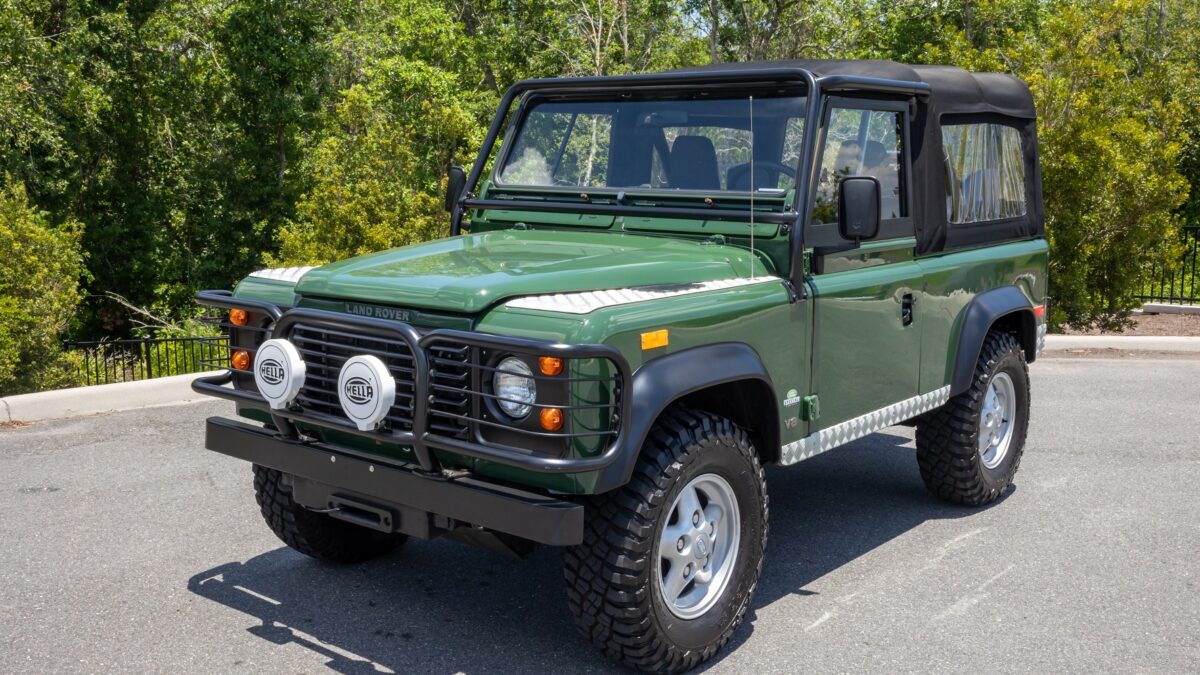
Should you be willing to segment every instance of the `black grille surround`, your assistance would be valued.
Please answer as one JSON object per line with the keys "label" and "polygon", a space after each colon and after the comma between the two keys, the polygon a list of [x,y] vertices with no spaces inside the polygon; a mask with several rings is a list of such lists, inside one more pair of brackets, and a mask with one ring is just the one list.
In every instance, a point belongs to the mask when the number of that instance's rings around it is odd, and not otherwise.
{"label": "black grille surround", "polygon": [[[236,378],[233,370],[193,381],[194,390],[269,412],[282,438],[302,438],[294,423],[315,425],[391,443],[410,445],[423,471],[437,474],[441,468],[433,450],[440,450],[543,473],[575,473],[602,469],[615,461],[623,441],[622,430],[631,413],[631,373],[628,363],[616,348],[599,344],[569,345],[554,342],[447,329],[419,330],[402,322],[307,308],[278,309],[269,336],[290,339],[306,362],[306,382],[297,401],[287,409],[272,409],[256,391],[226,386]],[[610,403],[559,406],[568,417],[575,408],[610,408],[612,423],[603,429],[560,433],[523,431],[533,437],[596,437],[607,440],[599,453],[582,456],[551,456],[536,450],[537,442],[510,444],[485,440],[477,432],[477,427],[496,424],[478,416],[479,398],[489,395],[480,390],[477,357],[480,352],[501,352],[529,356],[553,356],[565,359],[597,359],[608,362],[610,375],[570,378],[571,382],[599,382],[613,393]],[[343,414],[335,385],[343,362],[357,354],[376,354],[388,367],[397,383],[397,400],[381,428],[362,432]],[[201,291],[195,298],[204,306],[229,308],[261,304],[241,301],[225,291]]]}

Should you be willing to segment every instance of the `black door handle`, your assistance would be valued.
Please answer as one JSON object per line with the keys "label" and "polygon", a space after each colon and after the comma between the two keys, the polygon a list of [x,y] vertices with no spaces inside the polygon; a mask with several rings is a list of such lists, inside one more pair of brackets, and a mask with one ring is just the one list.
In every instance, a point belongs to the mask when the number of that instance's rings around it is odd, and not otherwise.
{"label": "black door handle", "polygon": [[909,326],[913,321],[913,295],[910,293],[904,295],[902,299],[902,307],[901,314],[903,326]]}

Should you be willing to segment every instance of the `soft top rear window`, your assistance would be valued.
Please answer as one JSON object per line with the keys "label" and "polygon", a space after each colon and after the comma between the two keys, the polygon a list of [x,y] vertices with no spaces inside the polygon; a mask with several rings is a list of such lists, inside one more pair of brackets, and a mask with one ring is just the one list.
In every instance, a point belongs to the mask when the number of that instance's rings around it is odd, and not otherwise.
{"label": "soft top rear window", "polygon": [[948,222],[952,224],[964,224],[1012,219],[1024,216],[1027,211],[1025,187],[1025,167],[1020,133],[1015,127],[994,123],[982,122],[942,125],[942,135],[946,169],[946,209]]}
{"label": "soft top rear window", "polygon": [[720,191],[784,191],[792,186],[802,147],[805,98],[798,96],[753,96],[722,98],[602,101],[594,100],[546,101],[531,103],[495,177],[498,186]]}

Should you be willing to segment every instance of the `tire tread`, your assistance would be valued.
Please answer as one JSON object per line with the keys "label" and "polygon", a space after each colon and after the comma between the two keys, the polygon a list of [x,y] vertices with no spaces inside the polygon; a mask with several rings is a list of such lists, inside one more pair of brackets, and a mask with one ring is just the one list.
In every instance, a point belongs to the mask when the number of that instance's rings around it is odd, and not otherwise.
{"label": "tire tread", "polygon": [[[967,390],[953,397],[942,407],[925,415],[917,425],[916,438],[917,458],[921,476],[928,490],[942,500],[966,506],[981,506],[999,498],[1018,467],[1023,452],[1024,434],[1022,428],[1009,451],[1014,456],[1003,488],[985,481],[984,469],[978,457],[977,438],[979,415],[992,374],[1007,355],[1014,354],[1018,358],[1023,376],[1024,392],[1020,392],[1027,401],[1029,397],[1028,369],[1023,350],[1013,335],[1005,332],[991,331],[986,338],[977,361],[971,385]],[[1027,423],[1027,411],[1023,411],[1022,425]]]}
{"label": "tire tread", "polygon": [[631,668],[653,672],[678,672],[689,670],[710,658],[728,641],[746,613],[761,571],[763,557],[759,556],[747,594],[730,625],[717,640],[701,649],[681,649],[664,638],[651,612],[651,591],[639,581],[648,566],[658,560],[654,552],[655,513],[664,503],[690,455],[697,452],[702,439],[714,438],[747,458],[763,495],[763,528],[761,546],[765,551],[768,508],[764,470],[746,432],[725,418],[677,406],[664,414],[652,431],[630,481],[622,488],[588,499],[583,544],[566,549],[564,564],[568,605],[581,634],[611,658]]}

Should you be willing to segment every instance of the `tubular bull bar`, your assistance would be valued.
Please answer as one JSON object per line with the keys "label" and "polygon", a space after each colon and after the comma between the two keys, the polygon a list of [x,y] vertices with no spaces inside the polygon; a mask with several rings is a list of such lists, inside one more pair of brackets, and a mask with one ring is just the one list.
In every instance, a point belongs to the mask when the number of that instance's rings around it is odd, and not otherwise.
{"label": "tubular bull bar", "polygon": [[[422,332],[403,322],[305,308],[281,309],[263,303],[241,300],[224,291],[202,291],[195,297],[201,305],[226,309],[238,308],[267,313],[275,320],[269,335],[287,337],[289,329],[298,324],[317,325],[370,337],[382,337],[407,343],[413,362],[413,405],[411,430],[395,429],[385,432],[360,430],[346,418],[289,409],[273,409],[257,392],[225,386],[232,382],[234,372],[228,371],[194,380],[192,386],[195,391],[268,412],[285,438],[297,439],[294,422],[307,423],[369,438],[411,447],[422,470],[432,473],[442,469],[433,453],[435,449],[542,473],[581,473],[602,469],[614,461],[624,444],[623,431],[631,413],[631,376],[629,364],[617,349],[606,345],[569,345],[547,341],[446,329],[439,329]],[[503,444],[458,438],[435,432],[429,428],[431,390],[429,346],[452,344],[518,354],[550,356],[566,360],[595,358],[609,361],[616,372],[612,377],[594,378],[612,381],[614,388],[612,429],[585,435],[609,436],[611,440],[599,454],[582,457],[556,457],[534,454],[527,449]],[[557,405],[566,412],[574,408],[596,407],[585,405]]]}

